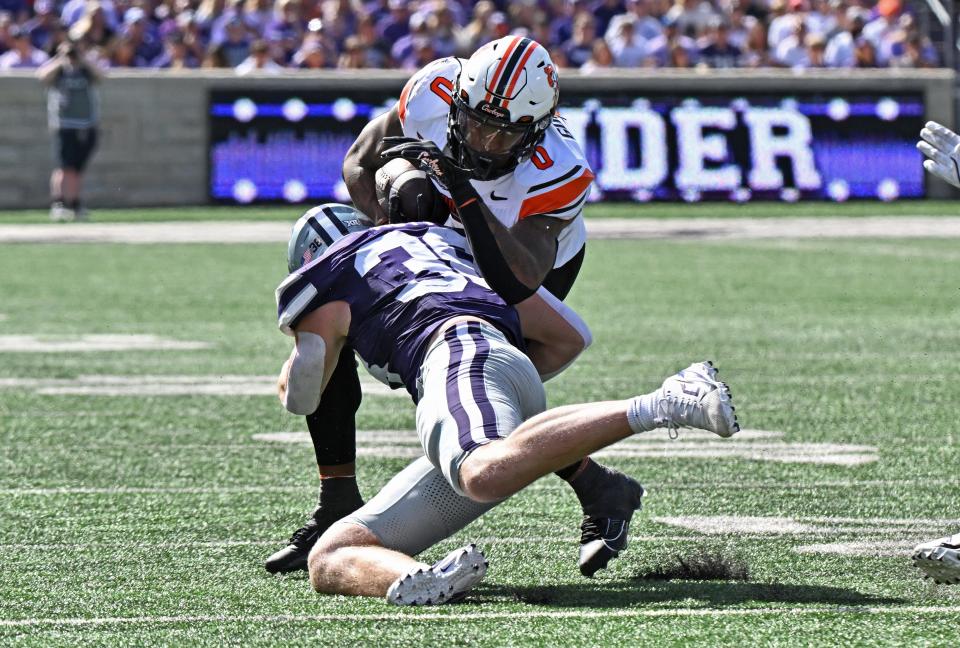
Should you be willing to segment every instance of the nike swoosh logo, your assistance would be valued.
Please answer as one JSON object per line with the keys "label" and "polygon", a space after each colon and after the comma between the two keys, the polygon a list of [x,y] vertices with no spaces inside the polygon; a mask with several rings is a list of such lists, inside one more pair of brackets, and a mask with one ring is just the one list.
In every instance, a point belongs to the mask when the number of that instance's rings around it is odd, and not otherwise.
{"label": "nike swoosh logo", "polygon": [[506,197],[501,197],[496,195],[495,191],[492,191],[490,195],[492,200],[497,201],[503,201],[509,199]]}
{"label": "nike swoosh logo", "polygon": [[441,567],[440,570],[441,573],[446,574],[452,571],[456,567],[456,563],[454,562],[450,562],[450,563],[446,565]]}

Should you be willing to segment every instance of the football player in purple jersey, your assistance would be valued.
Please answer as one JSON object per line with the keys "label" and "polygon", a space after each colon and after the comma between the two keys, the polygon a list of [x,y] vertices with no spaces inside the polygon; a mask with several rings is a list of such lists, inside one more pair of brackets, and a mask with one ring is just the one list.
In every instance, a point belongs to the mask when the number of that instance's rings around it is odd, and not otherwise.
{"label": "football player in purple jersey", "polygon": [[[296,225],[290,247],[310,246],[313,260],[291,274],[277,289],[278,326],[297,340],[278,380],[278,396],[288,411],[301,414],[314,411],[346,345],[350,345],[382,381],[406,388],[416,404],[417,431],[426,455],[403,470],[363,507],[327,529],[314,546],[308,560],[311,583],[320,592],[382,597],[397,605],[438,604],[458,600],[483,578],[488,565],[481,551],[471,544],[454,551],[431,566],[412,557],[452,534],[534,480],[621,439],[660,427],[694,426],[727,437],[739,430],[728,389],[711,363],[696,363],[666,380],[656,391],[626,400],[566,406],[547,411],[542,381],[562,371],[586,345],[579,317],[542,289],[515,306],[508,305],[478,274],[460,233],[423,222],[366,229],[363,216],[348,206],[324,205],[308,212]],[[637,482],[620,474],[620,488],[638,501],[644,491]]]}
{"label": "football player in purple jersey", "polygon": [[[581,148],[557,111],[560,78],[546,48],[528,37],[508,36],[483,45],[469,59],[443,58],[426,65],[407,81],[394,108],[369,121],[343,160],[343,177],[355,206],[381,224],[395,215],[384,213],[376,200],[376,172],[391,158],[405,158],[426,173],[452,213],[446,224],[462,230],[476,265],[487,284],[509,304],[519,303],[543,287],[563,301],[577,278],[585,256],[586,230],[582,213],[594,176]],[[352,350],[347,345],[317,409],[306,417],[321,476],[319,504],[304,526],[293,534],[289,544],[266,560],[267,571],[282,572],[305,568],[309,547],[332,522],[363,504],[355,480],[356,431],[354,418],[362,398]],[[616,489],[621,475],[586,456],[558,469],[556,474],[571,485],[582,507],[579,568],[586,577],[607,565],[627,543],[626,529],[633,514],[629,497],[614,505],[609,492]]]}

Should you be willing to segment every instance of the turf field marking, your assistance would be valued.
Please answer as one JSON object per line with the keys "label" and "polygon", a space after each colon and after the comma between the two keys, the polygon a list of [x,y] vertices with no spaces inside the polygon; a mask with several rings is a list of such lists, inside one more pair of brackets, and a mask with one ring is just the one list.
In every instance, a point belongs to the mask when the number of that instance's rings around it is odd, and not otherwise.
{"label": "turf field marking", "polygon": [[306,485],[299,486],[241,486],[231,487],[227,486],[213,487],[61,487],[33,488],[10,488],[0,489],[0,496],[36,496],[101,494],[110,495],[139,494],[206,494],[283,493],[302,493],[309,489]]}
{"label": "turf field marking", "polygon": [[[357,430],[357,443],[416,443],[419,447],[419,441],[415,430],[391,429],[377,429],[373,430]],[[311,444],[310,434],[303,432],[277,432],[275,433],[259,433],[252,435],[253,440],[269,442],[301,444]],[[620,443],[647,445],[667,441],[671,443],[680,443],[680,441],[669,441],[668,430],[654,430]],[[783,438],[784,432],[757,430],[743,430],[726,442],[741,442],[746,440]],[[712,433],[696,430],[682,432],[682,439],[687,440],[701,439],[708,440],[716,440],[717,436]]]}
{"label": "turf field marking", "polygon": [[826,517],[728,516],[690,516],[670,517],[651,517],[654,523],[687,529],[705,535],[736,535],[749,534],[774,536],[797,535],[813,535],[847,533],[868,533],[901,536],[930,532],[941,532],[954,526],[960,526],[960,520],[941,519],[865,518]]}
{"label": "turf field marking", "polygon": [[[131,551],[176,548],[222,548],[252,546],[281,546],[287,542],[287,538],[260,540],[183,541],[179,542],[147,542],[139,541],[127,549]],[[486,547],[498,545],[558,544],[575,544],[579,542],[579,536],[560,537],[489,537],[471,538],[470,541]],[[63,549],[89,549],[103,547],[116,548],[120,545],[116,542],[102,541],[75,543],[0,543],[0,549],[47,551]],[[696,541],[697,537],[689,536],[648,535],[644,536],[630,535],[630,542],[671,542]],[[444,545],[458,546],[459,540],[451,538],[443,541]],[[742,536],[748,539],[764,539],[760,536]]]}
{"label": "turf field marking", "polygon": [[710,608],[702,609],[681,608],[637,610],[533,610],[517,612],[490,612],[448,613],[399,610],[391,614],[250,615],[189,615],[85,618],[46,618],[0,619],[0,627],[73,626],[174,624],[198,623],[294,623],[354,621],[391,622],[453,621],[458,623],[481,620],[548,618],[600,619],[609,618],[686,617],[734,617],[780,615],[804,616],[809,615],[864,615],[877,616],[911,614],[960,614],[960,606],[938,606],[870,607],[844,606],[807,608],[783,607],[725,609]]}
{"label": "turf field marking", "polygon": [[[793,548],[797,554],[821,554],[866,557],[890,557],[903,556],[910,553],[913,548],[924,540],[918,537],[913,539],[897,540],[882,540],[828,543],[804,545]],[[946,529],[941,531],[946,534]]]}
{"label": "turf field marking", "polygon": [[[877,461],[879,457],[877,448],[873,446],[826,443],[791,443],[775,441],[785,436],[783,432],[760,430],[744,430],[730,439],[723,440],[708,432],[696,431],[682,431],[679,440],[669,440],[667,430],[659,430],[632,437],[595,453],[597,457],[639,458],[742,459],[771,462],[854,466]],[[422,451],[415,431],[391,430],[357,431],[358,455],[400,458],[416,458]],[[256,433],[252,438],[259,441],[307,444],[311,442],[308,434],[304,432]]]}
{"label": "turf field marking", "polygon": [[639,238],[684,239],[772,239],[853,238],[927,237],[948,238],[960,236],[960,218],[945,217],[945,222],[938,217],[917,216],[886,217],[880,216],[857,218],[790,218],[753,219],[747,218],[720,219],[716,218],[643,220],[608,218],[586,220],[588,236],[593,239]]}
{"label": "turf field marking", "polygon": [[204,342],[175,340],[147,334],[92,334],[90,335],[0,335],[0,352],[64,353],[145,350],[193,350],[210,348],[209,344]]}
{"label": "turf field marking", "polygon": [[776,535],[805,534],[817,532],[817,527],[799,522],[793,518],[781,517],[719,516],[691,516],[689,517],[655,517],[651,520],[657,523],[686,529],[706,535],[732,535],[746,534]]}
{"label": "turf field marking", "polygon": [[[238,375],[82,375],[69,379],[47,378],[0,378],[0,389],[27,389],[41,395],[151,396],[189,396],[193,395],[224,396],[272,396],[276,394],[276,376]],[[371,377],[363,375],[360,380],[364,396],[386,396],[408,399],[408,394],[402,390],[391,390]]]}
{"label": "turf field marking", "polygon": [[944,250],[934,250],[897,243],[885,243],[875,242],[852,245],[846,244],[833,244],[822,241],[795,240],[745,242],[743,246],[750,249],[795,251],[800,252],[840,252],[846,255],[877,256],[890,256],[899,258],[942,261],[955,261],[960,260],[960,253]]}
{"label": "turf field marking", "polygon": [[[180,493],[187,494],[212,494],[289,492],[293,493],[306,492],[313,486],[306,481],[304,485],[175,487],[69,487],[65,486],[47,487],[0,488],[0,496],[34,496],[100,494],[112,495]],[[656,489],[683,490],[713,490],[729,488],[779,490],[791,491],[799,489],[844,488],[858,488],[865,487],[888,488],[892,486],[931,485],[942,485],[943,479],[927,479],[923,480],[867,481],[846,481],[768,482],[722,481],[698,483],[694,482],[661,482],[644,484],[651,493]],[[560,481],[546,478],[527,487],[523,491],[566,491],[567,487]],[[942,523],[942,520],[917,521],[912,522],[931,523]]]}
{"label": "turf field marking", "polygon": [[[588,235],[592,239],[672,239],[687,240],[724,239],[845,238],[931,237],[942,238],[960,238],[960,217],[914,215],[910,216],[869,216],[854,218],[765,218],[627,219],[609,218],[585,219]],[[233,222],[228,229],[215,220],[190,222],[116,223],[87,223],[74,225],[67,229],[50,224],[0,224],[0,243],[125,243],[129,244],[180,243],[287,243],[289,236],[289,223],[281,221],[255,222]]]}

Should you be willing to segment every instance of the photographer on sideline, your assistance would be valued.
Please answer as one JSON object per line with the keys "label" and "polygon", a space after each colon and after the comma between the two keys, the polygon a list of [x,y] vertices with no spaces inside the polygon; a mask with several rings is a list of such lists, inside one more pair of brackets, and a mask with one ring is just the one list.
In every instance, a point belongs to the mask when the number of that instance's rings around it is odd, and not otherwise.
{"label": "photographer on sideline", "polygon": [[51,176],[51,220],[62,221],[88,218],[80,199],[83,172],[97,142],[97,127],[99,119],[99,98],[95,86],[103,77],[95,65],[84,59],[80,44],[68,41],[61,44],[56,55],[38,70],[37,77],[48,86],[48,124],[55,137],[54,145],[58,163]]}

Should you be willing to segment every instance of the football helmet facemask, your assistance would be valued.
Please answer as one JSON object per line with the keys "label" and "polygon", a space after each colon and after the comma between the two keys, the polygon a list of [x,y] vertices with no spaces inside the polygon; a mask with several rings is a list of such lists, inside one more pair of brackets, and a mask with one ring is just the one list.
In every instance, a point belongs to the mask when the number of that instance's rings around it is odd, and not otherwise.
{"label": "football helmet facemask", "polygon": [[495,179],[511,171],[532,155],[536,146],[541,142],[555,112],[559,94],[557,73],[546,49],[532,39],[515,36],[509,36],[487,44],[475,52],[462,67],[453,92],[448,122],[449,152],[458,165],[471,170],[472,177],[479,180]]}

